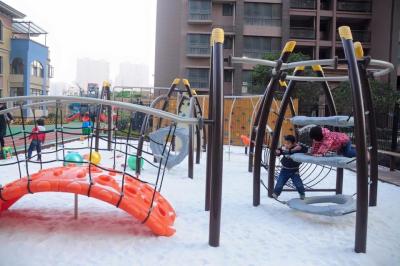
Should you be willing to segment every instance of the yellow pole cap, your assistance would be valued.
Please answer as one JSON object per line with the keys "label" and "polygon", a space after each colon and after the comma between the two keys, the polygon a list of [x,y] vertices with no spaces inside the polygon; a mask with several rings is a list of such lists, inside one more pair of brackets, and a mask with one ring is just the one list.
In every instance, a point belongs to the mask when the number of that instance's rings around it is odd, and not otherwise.
{"label": "yellow pole cap", "polygon": [[282,52],[284,53],[287,52],[293,52],[294,49],[296,45],[296,41],[288,41],[285,45]]}
{"label": "yellow pole cap", "polygon": [[190,87],[190,83],[189,83],[188,79],[184,79],[182,80],[184,85]]}
{"label": "yellow pole cap", "polygon": [[298,66],[296,67],[295,67],[294,71],[304,71],[305,69],[305,67],[303,66]]}
{"label": "yellow pole cap", "polygon": [[179,78],[175,78],[172,84],[173,85],[178,85],[180,83],[180,79]]}
{"label": "yellow pole cap", "polygon": [[111,87],[111,83],[108,81],[103,81],[103,87]]}
{"label": "yellow pole cap", "polygon": [[197,95],[197,91],[194,89],[191,90],[191,91],[193,95]]}
{"label": "yellow pole cap", "polygon": [[362,45],[360,42],[354,42],[354,46],[355,54],[357,59],[360,59],[364,57],[364,53]]}
{"label": "yellow pole cap", "polygon": [[214,28],[212,31],[211,37],[211,41],[217,43],[224,43],[224,30],[221,28]]}
{"label": "yellow pole cap", "polygon": [[352,34],[350,27],[346,26],[342,26],[338,29],[340,37],[348,40],[352,40],[353,39]]}
{"label": "yellow pole cap", "polygon": [[322,65],[313,65],[312,68],[313,71],[316,72],[323,72],[323,70],[321,66]]}
{"label": "yellow pole cap", "polygon": [[286,81],[279,80],[279,83],[281,87],[287,87],[287,85]]}

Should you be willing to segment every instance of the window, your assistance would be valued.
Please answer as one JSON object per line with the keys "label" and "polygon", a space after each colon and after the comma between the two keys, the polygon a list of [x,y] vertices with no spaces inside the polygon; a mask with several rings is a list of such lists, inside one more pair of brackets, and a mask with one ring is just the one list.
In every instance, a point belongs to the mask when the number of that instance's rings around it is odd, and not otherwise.
{"label": "window", "polygon": [[255,58],[261,58],[263,57],[265,53],[276,53],[280,51],[281,45],[281,38],[271,37],[245,36],[244,39],[244,46],[243,55],[248,57]]}
{"label": "window", "polygon": [[227,36],[225,36],[224,45],[224,49],[233,49],[233,36],[229,35]]}
{"label": "window", "polygon": [[225,69],[224,72],[224,82],[232,82],[232,74],[233,74],[232,70],[228,69]]}
{"label": "window", "polygon": [[210,35],[206,34],[188,34],[187,37],[187,54],[204,55],[209,55],[210,53]]}
{"label": "window", "polygon": [[281,19],[282,13],[280,4],[253,3],[244,3],[244,16],[245,24],[252,25],[262,25],[277,26],[281,26]]}
{"label": "window", "polygon": [[222,7],[222,15],[225,16],[233,16],[233,4],[227,3],[228,4],[223,4]]}
{"label": "window", "polygon": [[24,69],[23,60],[20,58],[17,58],[13,59],[11,67],[11,74],[24,74]]}
{"label": "window", "polygon": [[195,68],[188,68],[187,71],[187,75],[193,89],[194,88],[208,88],[209,78],[209,69]]}
{"label": "window", "polygon": [[0,21],[0,41],[3,41],[3,24],[1,20]]}
{"label": "window", "polygon": [[192,20],[211,20],[211,13],[212,5],[211,0],[190,0],[189,3],[189,19]]}
{"label": "window", "polygon": [[44,72],[42,64],[38,61],[37,62],[36,60],[32,62],[31,67],[31,75],[37,77],[44,77]]}

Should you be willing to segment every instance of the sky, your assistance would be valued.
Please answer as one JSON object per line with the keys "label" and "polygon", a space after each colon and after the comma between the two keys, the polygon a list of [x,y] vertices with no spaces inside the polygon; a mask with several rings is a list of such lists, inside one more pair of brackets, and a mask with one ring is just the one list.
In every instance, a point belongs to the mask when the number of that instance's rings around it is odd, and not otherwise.
{"label": "sky", "polygon": [[4,0],[4,2],[28,16],[23,20],[31,20],[48,32],[47,43],[50,49],[51,64],[55,67],[53,81],[74,82],[76,74],[76,64],[77,58],[90,57],[88,58],[107,60],[110,64],[110,78],[114,79],[118,71],[119,63],[124,62],[140,63],[149,65],[151,76],[154,71],[155,27],[156,11],[156,0],[115,0],[111,1],[103,0]]}

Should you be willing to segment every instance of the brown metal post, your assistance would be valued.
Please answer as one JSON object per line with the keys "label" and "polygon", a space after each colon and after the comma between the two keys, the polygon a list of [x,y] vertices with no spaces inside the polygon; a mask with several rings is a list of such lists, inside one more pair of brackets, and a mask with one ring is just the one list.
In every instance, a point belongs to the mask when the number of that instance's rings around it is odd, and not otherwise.
{"label": "brown metal post", "polygon": [[[260,187],[261,163],[264,138],[270,110],[275,91],[278,87],[282,72],[280,68],[283,62],[286,62],[290,54],[294,49],[296,42],[294,41],[289,41],[285,46],[280,57],[277,62],[278,64],[274,70],[275,73],[271,79],[268,85],[265,93],[263,102],[259,110],[259,123],[258,123],[255,141],[254,163],[253,178],[253,206],[258,206],[260,203]],[[270,187],[275,184],[268,182],[269,189],[268,194],[272,197],[272,188]]]}
{"label": "brown metal post", "polygon": [[348,65],[349,76],[352,92],[355,127],[354,127],[357,152],[357,204],[355,242],[355,252],[360,253],[366,253],[368,209],[368,170],[366,132],[365,119],[365,114],[363,100],[362,86],[361,82],[353,45],[353,40],[350,28],[346,26],[339,27],[339,31]]}
{"label": "brown metal post", "polygon": [[[112,108],[109,104],[107,107],[107,114],[108,122],[107,120],[108,126],[108,139],[107,148],[110,152],[112,148],[112,138],[113,120]],[[105,87],[106,98],[107,100],[111,100],[110,87],[110,83],[109,85],[108,81]]]}
{"label": "brown metal post", "polygon": [[[369,189],[370,187],[369,198],[369,206],[376,206],[377,204],[378,175],[378,148],[376,128],[376,122],[375,111],[373,106],[371,88],[368,78],[367,67],[370,61],[369,56],[362,61],[358,62],[358,66],[362,87],[364,102],[364,107],[367,113],[368,129],[370,141],[370,148],[369,152],[370,156],[370,179],[371,183]],[[360,42],[356,42],[354,45],[356,57],[359,59],[363,59],[363,49]]]}
{"label": "brown metal post", "polygon": [[336,175],[336,194],[342,194],[343,190],[343,179],[344,169],[342,168],[337,168]]}
{"label": "brown metal post", "polygon": [[[206,175],[205,198],[205,211],[210,211],[210,204],[211,182],[211,171],[213,159],[212,154],[213,126],[213,123],[209,123],[207,126],[207,144],[206,155],[207,153],[206,162]],[[211,39],[210,65],[209,76],[209,86],[208,109],[208,119],[211,120],[213,119],[213,100],[214,96],[213,77],[213,42]]]}
{"label": "brown metal post", "polygon": [[223,117],[224,113],[224,108],[223,71],[224,73],[223,53],[224,31],[218,28],[213,30],[212,34],[214,43],[213,48],[213,70],[212,74],[213,78],[213,87],[215,90],[213,101],[213,107],[214,111],[213,116],[213,131],[212,148],[213,160],[211,173],[212,177],[210,209],[209,245],[215,247],[219,247],[220,237],[221,205],[222,199],[222,186],[223,164],[224,127],[224,121]]}
{"label": "brown metal post", "polygon": [[[285,93],[282,99],[279,110],[278,117],[276,120],[274,131],[272,135],[268,165],[268,193],[269,197],[272,197],[273,189],[274,188],[275,172],[276,157],[275,150],[278,148],[279,138],[286,111],[288,107],[292,107],[291,95],[293,94],[295,88],[296,82],[292,80],[286,88]],[[293,75],[297,76],[302,74],[304,70],[304,67],[297,67],[294,71]]]}

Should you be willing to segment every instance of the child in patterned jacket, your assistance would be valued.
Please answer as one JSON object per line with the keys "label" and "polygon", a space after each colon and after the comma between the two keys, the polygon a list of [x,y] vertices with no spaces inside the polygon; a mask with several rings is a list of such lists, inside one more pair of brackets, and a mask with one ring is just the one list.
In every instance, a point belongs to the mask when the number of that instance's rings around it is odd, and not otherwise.
{"label": "child in patterned jacket", "polygon": [[320,127],[321,126],[316,126],[311,128],[309,135],[313,142],[311,150],[311,154],[314,156],[325,156],[329,152],[335,152],[345,157],[351,158],[356,156],[356,150],[352,147],[350,138],[347,134],[338,132],[332,132],[326,128]]}

